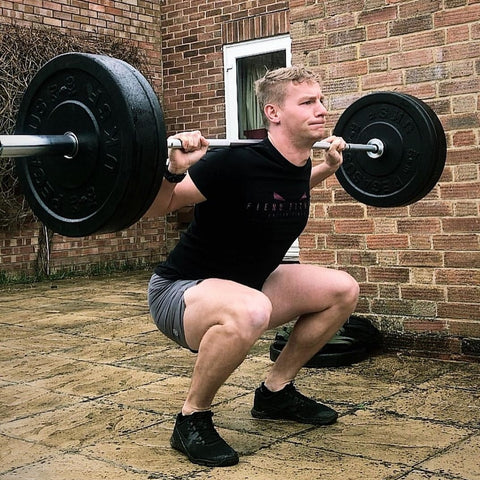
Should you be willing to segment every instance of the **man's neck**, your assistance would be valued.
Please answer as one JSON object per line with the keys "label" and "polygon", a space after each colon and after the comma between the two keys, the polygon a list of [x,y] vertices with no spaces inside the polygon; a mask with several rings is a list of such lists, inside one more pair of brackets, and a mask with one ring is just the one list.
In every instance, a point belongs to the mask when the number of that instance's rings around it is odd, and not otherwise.
{"label": "man's neck", "polygon": [[283,135],[277,135],[271,132],[268,132],[268,138],[277,151],[287,160],[291,163],[297,166],[304,166],[311,154],[311,149],[313,145],[298,145],[293,142],[287,137]]}

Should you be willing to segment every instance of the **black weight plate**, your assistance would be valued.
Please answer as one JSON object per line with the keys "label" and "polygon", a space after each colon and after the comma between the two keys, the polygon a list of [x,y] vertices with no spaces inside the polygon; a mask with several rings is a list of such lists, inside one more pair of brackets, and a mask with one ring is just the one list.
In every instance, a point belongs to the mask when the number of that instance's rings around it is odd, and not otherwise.
{"label": "black weight plate", "polygon": [[[130,225],[138,219],[140,205],[146,203],[131,194],[145,195],[145,191],[137,188],[145,146],[142,142],[151,137],[146,133],[157,121],[142,86],[117,60],[98,55],[70,53],[54,58],[42,67],[28,87],[21,104],[17,120],[16,134],[60,134],[71,131],[79,137],[79,152],[72,161],[59,156],[38,156],[26,159],[17,159],[17,171],[28,202],[38,218],[53,230],[63,235],[76,237],[99,233],[110,233]],[[157,145],[157,162],[151,163],[158,167],[160,156],[164,157]],[[156,150],[149,146],[148,153]]]}
{"label": "black weight plate", "polygon": [[120,60],[118,60],[134,75],[145,94],[145,101],[148,101],[151,110],[153,114],[147,129],[142,132],[148,136],[143,143],[145,146],[141,164],[142,175],[146,184],[141,186],[143,193],[141,197],[143,202],[138,211],[136,221],[141,218],[151,205],[159,190],[162,182],[166,166],[166,160],[168,155],[167,142],[167,138],[162,107],[156,94],[144,76],[136,69],[127,63]]}
{"label": "black weight plate", "polygon": [[425,126],[426,130],[428,124],[431,140],[429,143],[431,162],[425,164],[425,170],[421,178],[423,182],[419,182],[419,187],[416,195],[411,197],[409,203],[413,203],[417,201],[430,191],[432,187],[427,187],[430,183],[438,162],[438,137],[436,129],[431,117],[429,115],[420,101],[413,96],[397,92],[397,94],[405,98],[406,101],[418,108],[418,114],[424,116]]}
{"label": "black weight plate", "polygon": [[[366,348],[354,339],[345,337],[339,343],[335,344],[335,337],[330,341],[333,342],[326,345],[303,365],[307,368],[322,368],[346,366],[363,361],[369,356]],[[283,343],[275,342],[270,345],[270,357],[271,361],[275,362],[284,347]]]}
{"label": "black weight plate", "polygon": [[442,175],[446,161],[447,151],[447,146],[445,133],[442,125],[438,117],[431,107],[421,100],[415,97],[406,94],[402,94],[418,104],[417,105],[423,109],[433,123],[436,135],[436,139],[434,147],[435,151],[434,153],[436,160],[432,165],[432,169],[430,175],[426,180],[423,190],[419,192],[418,197],[413,201],[418,201],[427,195],[435,186]]}
{"label": "black weight plate", "polygon": [[437,137],[433,122],[418,103],[403,95],[396,92],[375,92],[362,97],[347,108],[340,117],[333,134],[343,137],[349,143],[365,144],[374,137],[384,142],[385,150],[380,158],[371,158],[366,152],[354,151],[344,151],[344,163],[335,175],[347,193],[362,203],[378,207],[395,207],[407,205],[417,200],[420,192],[424,191],[426,183],[430,177],[433,167],[437,162],[435,145]]}
{"label": "black weight plate", "polygon": [[125,191],[124,196],[110,222],[112,231],[118,231],[128,227],[140,219],[149,207],[159,190],[164,173],[167,154],[167,147],[166,134],[163,121],[163,113],[157,98],[151,86],[138,70],[123,61],[103,56],[100,60],[108,69],[116,74],[127,85],[126,94],[130,96],[129,102],[134,112],[136,122],[135,129],[131,134],[138,148],[132,164],[129,186]]}

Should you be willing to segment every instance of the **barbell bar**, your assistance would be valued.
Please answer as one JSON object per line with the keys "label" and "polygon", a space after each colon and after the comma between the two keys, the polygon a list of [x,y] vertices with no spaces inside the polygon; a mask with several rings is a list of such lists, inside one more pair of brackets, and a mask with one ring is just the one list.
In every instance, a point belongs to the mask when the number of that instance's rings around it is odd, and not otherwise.
{"label": "barbell bar", "polygon": [[[74,237],[113,232],[128,228],[141,218],[151,205],[162,183],[169,148],[181,148],[179,139],[167,138],[162,108],[153,89],[140,72],[126,62],[106,56],[81,53],[67,53],[52,59],[39,70],[28,86],[20,104],[14,135],[0,135],[0,157],[16,157],[16,170],[27,201],[37,217],[52,230],[63,235]],[[429,193],[441,176],[446,159],[446,139],[440,120],[429,106],[412,96],[398,92],[374,92],[357,99],[341,115],[332,134],[344,138],[348,145],[342,165],[336,172],[337,179],[346,192],[359,201],[375,207],[395,207],[407,205],[419,200]],[[242,140],[236,141],[211,139],[209,143],[212,148],[254,144],[259,140]],[[329,142],[317,142],[313,148],[329,149]]]}
{"label": "barbell bar", "polygon": [[[19,157],[55,154],[63,155],[66,158],[73,159],[79,148],[78,139],[73,132],[67,132],[63,135],[0,135],[0,157],[8,157],[15,158]],[[347,144],[345,150],[362,151],[372,154],[372,158],[379,158],[383,153],[384,149],[383,142],[378,139],[371,139],[365,144]],[[208,139],[209,147],[215,148],[250,145],[260,142],[260,140],[248,139],[231,140],[225,139]],[[167,141],[167,148],[182,148],[182,144],[180,140],[175,138],[169,137]],[[315,142],[312,148],[326,150],[330,147],[330,143],[325,141]]]}

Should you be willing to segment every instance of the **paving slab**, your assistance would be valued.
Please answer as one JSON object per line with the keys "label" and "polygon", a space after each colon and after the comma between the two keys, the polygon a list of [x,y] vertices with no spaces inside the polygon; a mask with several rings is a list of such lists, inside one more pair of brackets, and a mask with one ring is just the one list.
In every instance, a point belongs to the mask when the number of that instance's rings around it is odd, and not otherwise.
{"label": "paving slab", "polygon": [[177,346],[158,332],[149,315],[146,294],[150,272],[140,271],[100,277],[67,279],[28,285],[0,287],[0,480],[82,480],[112,479],[119,480],[247,479],[410,480],[480,480],[480,364],[444,361],[391,354],[379,354],[347,368],[302,369],[295,383],[303,393],[329,404],[340,413],[335,425],[319,427],[284,421],[255,420],[250,414],[254,391],[270,367],[269,348],[276,332],[268,332],[258,341],[242,364],[219,391],[214,404],[214,421],[220,433],[241,455],[237,466],[216,469],[195,465],[170,447],[169,441],[176,415],[181,407],[195,361],[195,355]]}
{"label": "paving slab", "polygon": [[446,474],[462,478],[480,479],[480,459],[479,455],[480,449],[480,435],[477,434],[455,444],[441,453],[419,464],[418,467],[444,475]]}

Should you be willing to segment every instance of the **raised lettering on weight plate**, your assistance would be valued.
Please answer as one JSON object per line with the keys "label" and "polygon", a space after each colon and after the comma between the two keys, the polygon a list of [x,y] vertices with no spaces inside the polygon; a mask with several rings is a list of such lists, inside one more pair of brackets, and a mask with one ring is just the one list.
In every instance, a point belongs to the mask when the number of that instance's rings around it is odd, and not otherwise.
{"label": "raised lettering on weight plate", "polygon": [[95,189],[93,186],[89,186],[82,195],[74,194],[69,196],[68,201],[69,206],[70,204],[71,211],[78,215],[78,214],[86,216],[98,209],[98,202]]}
{"label": "raised lettering on weight plate", "polygon": [[42,123],[45,113],[47,109],[47,102],[42,98],[40,97],[35,100],[32,111],[28,116],[27,121],[27,125],[33,132],[31,133],[37,132]]}
{"label": "raised lettering on weight plate", "polygon": [[35,190],[37,193],[39,198],[43,200],[48,206],[48,208],[58,214],[61,213],[65,206],[63,201],[64,197],[61,193],[57,192],[53,185],[48,180],[45,170],[40,166],[38,160],[36,165],[32,165],[33,168],[31,172],[31,178],[36,187]]}
{"label": "raised lettering on weight plate", "polygon": [[92,107],[95,111],[95,116],[98,122],[101,136],[101,142],[105,148],[105,153],[103,161],[104,170],[113,174],[117,173],[119,169],[119,156],[118,148],[120,145],[120,139],[118,135],[119,129],[118,125],[114,121],[114,117],[112,107],[103,89],[95,87],[91,82],[87,87],[88,96],[88,100],[92,105]]}
{"label": "raised lettering on weight plate", "polygon": [[409,183],[412,178],[412,173],[415,169],[415,159],[418,158],[419,152],[410,150],[404,161],[401,168],[391,175],[383,178],[378,178],[364,173],[355,162],[350,161],[344,162],[344,169],[348,177],[355,186],[359,189],[372,194],[381,195],[387,195],[400,190]]}
{"label": "raised lettering on weight plate", "polygon": [[385,106],[375,110],[371,110],[368,115],[368,118],[370,122],[377,120],[387,120],[392,123],[395,123],[404,134],[410,134],[415,131],[415,125],[405,112],[400,109],[393,107],[389,108]]}
{"label": "raised lettering on weight plate", "polygon": [[111,154],[107,153],[105,156],[104,163],[103,163],[105,170],[110,171],[108,172],[115,173],[118,169],[118,158],[115,156]]}

